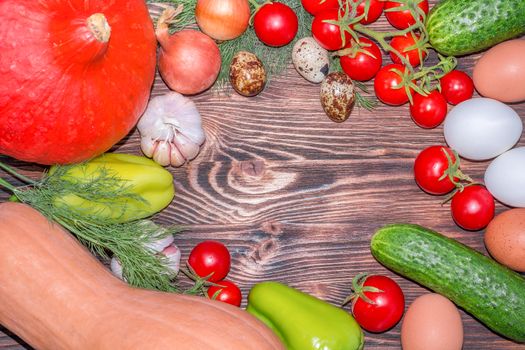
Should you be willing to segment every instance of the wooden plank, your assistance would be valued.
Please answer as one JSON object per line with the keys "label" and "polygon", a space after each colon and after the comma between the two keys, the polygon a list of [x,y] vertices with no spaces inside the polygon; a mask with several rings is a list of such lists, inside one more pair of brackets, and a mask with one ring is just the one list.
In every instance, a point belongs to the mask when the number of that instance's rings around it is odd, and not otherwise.
{"label": "wooden plank", "polygon": [[[193,245],[205,239],[217,239],[227,244],[232,254],[232,269],[229,278],[239,284],[245,296],[254,283],[266,280],[282,281],[338,305],[350,292],[351,278],[362,271],[386,274],[394,278],[404,290],[408,306],[416,297],[427,292],[424,288],[390,272],[375,261],[369,251],[370,236],[381,225],[393,222],[411,222],[430,227],[486,253],[483,244],[483,232],[467,232],[458,228],[450,217],[449,205],[441,205],[442,197],[428,195],[419,190],[413,179],[412,164],[418,152],[429,145],[444,144],[442,127],[430,130],[421,129],[411,121],[407,105],[399,107],[380,106],[372,112],[356,109],[348,121],[342,124],[335,124],[324,115],[319,100],[319,86],[305,82],[291,66],[280,76],[274,77],[262,95],[252,98],[209,91],[193,98],[203,116],[207,140],[199,157],[183,168],[169,168],[174,175],[177,194],[172,204],[154,218],[161,224],[179,224],[187,229],[175,238],[186,259]],[[523,345],[516,344],[494,334],[469,315],[461,311],[465,329],[465,349],[525,349]],[[392,330],[383,334],[367,334],[367,349],[400,349],[399,324]],[[140,154],[139,135],[135,130],[113,149],[119,152]],[[8,331],[0,329],[0,349],[18,350],[30,348]],[[37,179],[44,167],[1,158],[27,175]],[[481,181],[488,162],[464,162],[463,169],[475,179]],[[479,54],[459,59],[459,67],[469,72]],[[168,91],[158,76],[152,95],[162,94]],[[525,103],[511,105],[525,121]],[[388,26],[383,17],[374,27],[385,30]],[[497,212],[507,209],[498,203]],[[9,196],[1,192],[0,201]],[[525,145],[523,137],[519,145]]]}

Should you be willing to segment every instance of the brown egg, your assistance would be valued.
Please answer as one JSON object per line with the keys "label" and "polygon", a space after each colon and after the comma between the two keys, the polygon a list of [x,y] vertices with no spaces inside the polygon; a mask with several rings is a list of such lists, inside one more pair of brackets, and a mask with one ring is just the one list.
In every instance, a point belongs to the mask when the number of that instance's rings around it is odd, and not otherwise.
{"label": "brown egg", "polygon": [[516,208],[505,211],[494,218],[487,227],[484,238],[485,244],[487,249],[494,259],[514,270],[521,272],[525,272],[525,208]]}
{"label": "brown egg", "polygon": [[521,39],[516,39],[503,42],[489,49],[476,63],[473,72],[473,80],[477,91],[484,96],[508,103],[525,101],[525,40]]}
{"label": "brown egg", "polygon": [[350,77],[348,77],[345,73],[339,72],[332,72],[322,81],[320,96],[322,106],[325,112],[330,119],[335,122],[343,122],[349,118],[354,104],[355,98],[354,85]]}
{"label": "brown egg", "polygon": [[230,65],[229,77],[232,87],[240,94],[244,96],[254,96],[260,93],[264,89],[267,79],[265,68],[257,56],[252,53],[244,51],[239,51],[233,58]]}
{"label": "brown egg", "polygon": [[401,334],[401,341],[403,350],[461,350],[463,342],[463,326],[460,314],[455,305],[448,299],[438,294],[431,293],[420,296],[410,305],[402,321]]}

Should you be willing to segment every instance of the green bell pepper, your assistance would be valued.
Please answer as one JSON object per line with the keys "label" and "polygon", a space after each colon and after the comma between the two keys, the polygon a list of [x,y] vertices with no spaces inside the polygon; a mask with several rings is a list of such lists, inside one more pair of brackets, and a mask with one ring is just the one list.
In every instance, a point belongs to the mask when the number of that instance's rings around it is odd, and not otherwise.
{"label": "green bell pepper", "polygon": [[79,215],[119,223],[132,221],[150,216],[165,208],[173,199],[175,192],[172,174],[149,158],[127,154],[107,153],[89,161],[69,166],[55,166],[51,168],[48,177],[50,183],[55,190],[54,206],[65,206]]}
{"label": "green bell pepper", "polygon": [[359,325],[349,313],[342,309],[312,296],[280,283],[274,282],[264,282],[255,285],[249,293],[247,311],[262,321],[278,335],[289,350],[359,350],[364,348],[364,335]]}

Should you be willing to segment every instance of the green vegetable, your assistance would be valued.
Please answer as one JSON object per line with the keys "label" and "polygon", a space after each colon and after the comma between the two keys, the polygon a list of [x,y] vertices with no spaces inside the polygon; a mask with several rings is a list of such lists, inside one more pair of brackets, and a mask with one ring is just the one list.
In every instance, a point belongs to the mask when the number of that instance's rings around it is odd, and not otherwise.
{"label": "green vegetable", "polygon": [[517,273],[501,265],[480,253],[460,243],[421,226],[406,224],[393,224],[379,229],[372,238],[371,247],[372,255],[381,263],[392,270],[445,296],[474,316],[494,331],[518,342],[525,342],[525,279]]}
{"label": "green vegetable", "polygon": [[364,345],[364,336],[359,326],[352,316],[344,310],[305,293],[277,282],[263,282],[254,286],[249,293],[247,311],[258,318],[267,325],[278,335],[289,350],[361,350]]}
{"label": "green vegetable", "polygon": [[453,56],[459,56],[481,51],[501,42],[525,33],[525,0],[441,0],[428,14],[426,25],[431,45],[441,54]]}
{"label": "green vegetable", "polygon": [[[55,181],[62,182],[63,186],[57,188],[54,204],[58,206],[64,205],[75,211],[82,216],[93,216],[113,220],[117,222],[126,222],[151,216],[166,207],[172,200],[174,196],[173,178],[171,173],[149,158],[126,154],[107,153],[87,162],[67,167]],[[53,174],[58,167],[52,167],[49,174]]]}

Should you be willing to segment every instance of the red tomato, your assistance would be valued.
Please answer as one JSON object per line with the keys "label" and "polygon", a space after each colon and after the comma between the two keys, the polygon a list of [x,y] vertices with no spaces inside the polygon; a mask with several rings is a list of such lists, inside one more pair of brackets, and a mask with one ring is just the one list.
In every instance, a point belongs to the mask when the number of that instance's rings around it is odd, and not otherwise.
{"label": "red tomato", "polygon": [[326,9],[339,8],[339,1],[337,0],[301,0],[301,2],[305,10],[311,14],[314,15]]}
{"label": "red tomato", "polygon": [[409,99],[405,87],[399,87],[402,82],[402,76],[393,70],[397,70],[402,73],[406,69],[403,65],[397,64],[391,64],[383,67],[379,70],[375,77],[374,84],[374,91],[379,100],[386,104],[393,105],[401,105],[409,101]]}
{"label": "red tomato", "polygon": [[225,278],[230,269],[230,254],[225,245],[217,241],[213,241],[204,241],[196,245],[190,253],[188,263],[198,276],[203,277],[203,278],[209,276],[208,281],[213,282],[217,282]]}
{"label": "red tomato", "polygon": [[[401,10],[396,10],[392,11],[392,9],[397,8],[404,6],[403,4],[395,1],[386,1],[384,7],[386,17],[389,22],[393,26],[398,29],[406,29],[412,25],[416,22],[409,9]],[[408,0],[416,4],[425,14],[428,14],[429,9],[429,5],[428,0]]]}
{"label": "red tomato", "polygon": [[294,11],[287,5],[277,2],[272,2],[264,5],[258,10],[254,17],[253,22],[254,30],[260,41],[267,45],[276,47],[283,46],[291,42],[297,33],[298,29],[298,18]]}
{"label": "red tomato", "polygon": [[[403,36],[396,36],[391,40],[390,45],[396,50],[400,53],[409,61],[410,65],[414,67],[420,64],[422,59],[424,60],[427,54],[426,52],[415,48],[410,50],[409,48],[416,44],[416,41],[419,40],[419,35],[414,36],[410,33]],[[402,64],[401,59],[397,55],[390,51],[390,57],[394,63]]]}
{"label": "red tomato", "polygon": [[[354,286],[355,292],[352,304],[352,312],[356,320],[361,327],[371,332],[384,332],[393,327],[397,324],[403,315],[405,303],[403,292],[397,283],[389,277],[380,275],[372,275],[365,278],[364,282],[357,287]],[[372,291],[368,290],[371,287],[376,288],[380,291]]]}
{"label": "red tomato", "polygon": [[341,36],[341,31],[339,25],[335,24],[327,23],[324,21],[336,21],[339,19],[340,9],[328,9],[317,14],[314,18],[312,24],[312,35],[320,45],[327,50],[339,50],[349,42],[351,37],[348,32],[345,32],[345,42],[343,43]]}
{"label": "red tomato", "polygon": [[443,146],[430,146],[419,153],[415,160],[414,167],[414,172],[415,180],[419,187],[429,194],[442,195],[450,192],[455,188],[455,184],[450,180],[449,176],[442,177],[445,172],[449,169],[449,162],[444,152],[448,153],[453,163],[457,162],[456,158],[451,149]]}
{"label": "red tomato", "polygon": [[470,77],[470,76],[463,72],[458,70],[453,70],[447,74],[440,79],[441,91],[446,100],[451,104],[454,105],[469,99],[473,96],[474,88],[473,80]]}
{"label": "red tomato", "polygon": [[[381,15],[383,11],[384,5],[383,1],[379,0],[370,0],[370,3],[367,15],[359,22],[365,25],[375,22]],[[353,2],[361,1],[357,8],[356,17],[357,17],[363,14],[365,10],[366,0],[353,0]]]}
{"label": "red tomato", "polygon": [[216,300],[230,304],[235,306],[240,307],[242,299],[242,295],[241,291],[237,285],[230,281],[225,280],[219,282],[217,286],[210,286],[207,291],[207,294],[210,299],[217,293]]}
{"label": "red tomato", "polygon": [[493,218],[495,211],[495,204],[493,196],[490,193],[484,186],[478,185],[470,185],[472,186],[467,186],[461,191],[459,191],[452,196],[451,207],[452,215],[455,222],[461,227],[466,230],[480,230],[486,227]]}
{"label": "red tomato", "polygon": [[[360,49],[367,52],[367,53],[360,51],[356,52],[353,58],[351,54],[340,57],[340,63],[343,70],[351,79],[359,81],[368,81],[374,77],[381,67],[382,63],[382,55],[381,51],[376,43],[366,38],[362,37],[358,39],[360,43],[365,45]],[[352,41],[344,48],[351,48],[356,43]]]}
{"label": "red tomato", "polygon": [[413,95],[413,102],[410,106],[410,111],[412,118],[417,125],[423,128],[434,128],[440,125],[446,117],[447,111],[447,103],[444,97],[436,89],[428,95],[424,96],[417,93]]}

